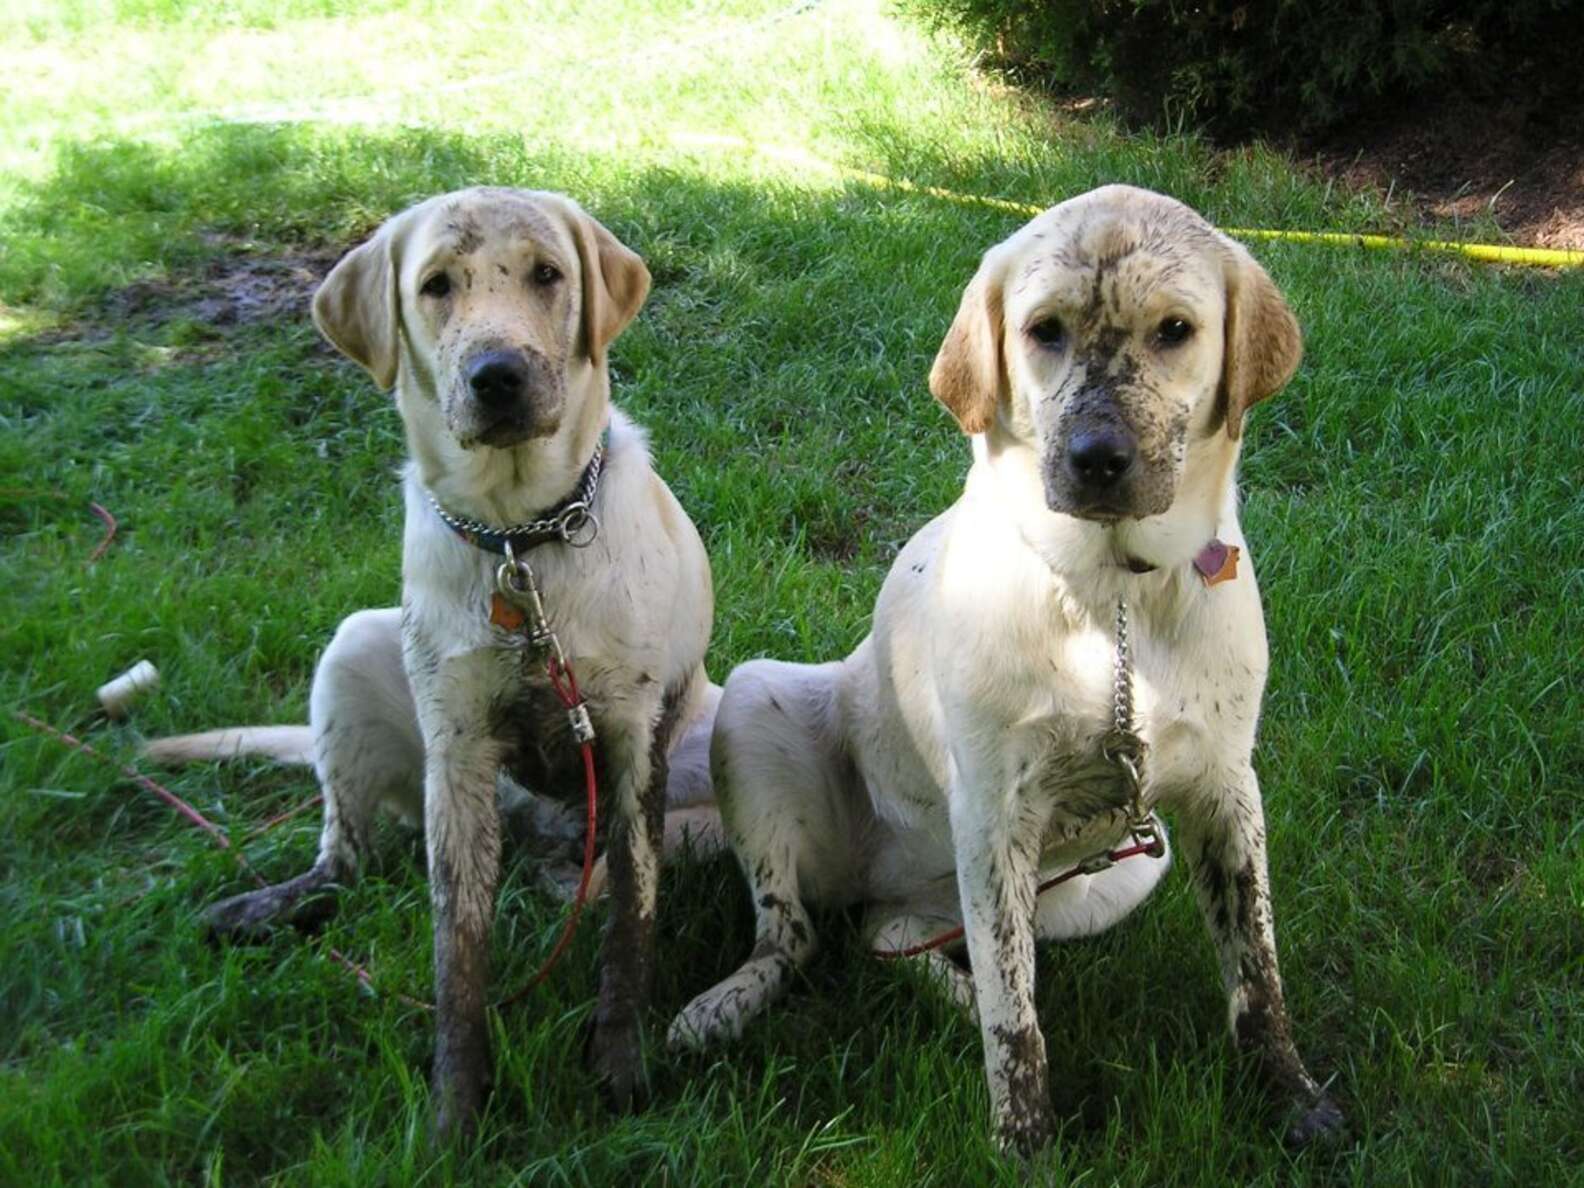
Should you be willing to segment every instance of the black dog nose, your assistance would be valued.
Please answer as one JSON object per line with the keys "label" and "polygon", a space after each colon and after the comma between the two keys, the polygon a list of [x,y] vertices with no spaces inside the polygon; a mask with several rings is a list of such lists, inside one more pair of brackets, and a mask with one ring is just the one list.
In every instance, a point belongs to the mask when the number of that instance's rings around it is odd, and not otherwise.
{"label": "black dog nose", "polygon": [[1133,465],[1136,455],[1136,446],[1131,436],[1115,429],[1104,428],[1077,433],[1070,441],[1068,451],[1069,462],[1076,476],[1083,485],[1097,490],[1114,486]]}
{"label": "black dog nose", "polygon": [[468,383],[476,398],[487,407],[499,409],[514,402],[522,395],[527,382],[527,367],[520,354],[513,351],[492,351],[479,356],[471,364],[468,371]]}

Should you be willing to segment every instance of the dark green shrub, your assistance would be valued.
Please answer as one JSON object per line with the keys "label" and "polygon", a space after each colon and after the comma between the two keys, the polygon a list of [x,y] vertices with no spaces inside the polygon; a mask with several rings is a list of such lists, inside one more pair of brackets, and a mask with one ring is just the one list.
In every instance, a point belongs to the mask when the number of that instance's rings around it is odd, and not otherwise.
{"label": "dark green shrub", "polygon": [[1114,100],[1130,118],[1160,125],[1191,119],[1225,135],[1257,130],[1323,128],[1387,95],[1405,95],[1430,86],[1495,87],[1517,83],[1529,93],[1578,89],[1584,58],[1584,4],[1571,0],[1245,0],[897,0],[927,24],[956,28],[1022,81],[1095,91]]}

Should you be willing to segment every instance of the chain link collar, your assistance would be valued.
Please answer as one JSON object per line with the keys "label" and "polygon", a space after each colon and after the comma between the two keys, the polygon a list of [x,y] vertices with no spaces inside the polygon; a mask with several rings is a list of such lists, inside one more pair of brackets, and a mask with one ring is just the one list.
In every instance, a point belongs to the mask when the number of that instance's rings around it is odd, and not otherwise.
{"label": "chain link collar", "polygon": [[1124,598],[1119,598],[1116,605],[1113,699],[1113,727],[1102,742],[1102,756],[1119,769],[1127,788],[1128,798],[1126,808],[1129,829],[1136,842],[1150,846],[1149,853],[1157,858],[1164,853],[1164,841],[1159,832],[1158,822],[1143,804],[1144,767],[1147,747],[1137,729],[1133,691],[1133,667],[1128,628],[1128,608]]}
{"label": "chain link collar", "polygon": [[579,548],[585,547],[597,537],[600,525],[593,508],[606,452],[606,441],[603,435],[571,496],[541,517],[509,527],[498,527],[479,520],[461,517],[447,511],[432,492],[424,488],[427,497],[441,520],[466,542],[480,549],[504,556],[511,550],[524,552],[538,545],[558,540]]}

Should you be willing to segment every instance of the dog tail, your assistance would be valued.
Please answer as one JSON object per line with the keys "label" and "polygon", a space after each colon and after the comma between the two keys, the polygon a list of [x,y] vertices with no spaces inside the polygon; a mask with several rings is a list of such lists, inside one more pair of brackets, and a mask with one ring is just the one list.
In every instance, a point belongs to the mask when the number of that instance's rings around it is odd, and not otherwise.
{"label": "dog tail", "polygon": [[145,745],[142,756],[156,763],[178,765],[207,760],[224,760],[245,757],[264,757],[288,765],[311,765],[313,761],[313,733],[308,725],[235,727],[153,740]]}

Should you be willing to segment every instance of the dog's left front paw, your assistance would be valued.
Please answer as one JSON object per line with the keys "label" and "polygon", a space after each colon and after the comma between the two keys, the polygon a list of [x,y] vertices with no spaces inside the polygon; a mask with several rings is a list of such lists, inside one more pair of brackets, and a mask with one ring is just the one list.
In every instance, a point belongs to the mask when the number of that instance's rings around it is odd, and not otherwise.
{"label": "dog's left front paw", "polygon": [[1342,1112],[1329,1096],[1322,1093],[1318,1098],[1304,1106],[1300,1106],[1300,1111],[1288,1127],[1284,1135],[1284,1142],[1287,1147],[1295,1149],[1305,1147],[1317,1142],[1327,1142],[1336,1140],[1345,1132],[1346,1120]]}
{"label": "dog's left front paw", "polygon": [[1054,1115],[1047,1106],[1024,1114],[1008,1114],[998,1119],[994,1128],[994,1140],[1002,1154],[1026,1161],[1034,1158],[1050,1144],[1055,1132]]}
{"label": "dog's left front paw", "polygon": [[640,1032],[635,1020],[596,1020],[588,1046],[588,1065],[598,1080],[602,1094],[611,1109],[619,1113],[630,1113],[641,1109],[645,1100],[644,1068]]}

